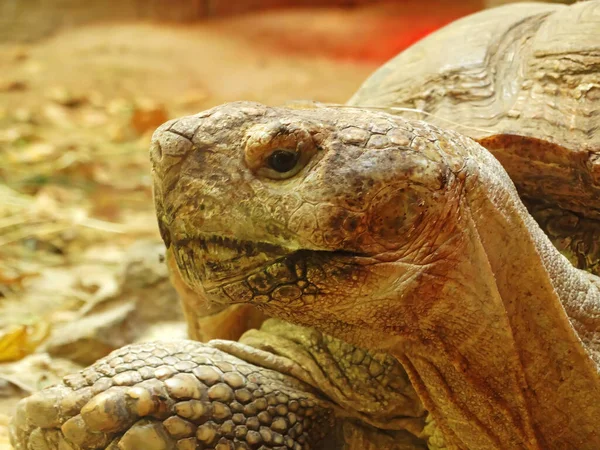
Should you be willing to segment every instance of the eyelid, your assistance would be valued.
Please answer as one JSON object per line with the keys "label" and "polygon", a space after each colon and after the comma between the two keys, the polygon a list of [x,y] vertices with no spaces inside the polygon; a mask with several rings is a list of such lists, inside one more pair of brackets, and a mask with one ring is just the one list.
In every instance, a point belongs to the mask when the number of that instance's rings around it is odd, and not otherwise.
{"label": "eyelid", "polygon": [[[263,177],[278,180],[291,178],[304,168],[317,152],[318,148],[313,135],[304,124],[286,124],[284,128],[280,124],[270,123],[256,125],[249,130],[246,136],[244,155],[246,165],[255,174]],[[288,150],[298,155],[296,165],[292,170],[285,172],[279,172],[269,167],[268,160],[276,150]]]}

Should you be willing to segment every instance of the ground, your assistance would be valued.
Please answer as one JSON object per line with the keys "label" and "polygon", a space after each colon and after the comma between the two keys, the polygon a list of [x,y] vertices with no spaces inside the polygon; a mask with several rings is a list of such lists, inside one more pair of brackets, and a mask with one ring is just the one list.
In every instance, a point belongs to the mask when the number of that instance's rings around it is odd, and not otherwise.
{"label": "ground", "polygon": [[321,9],[250,15],[184,27],[141,23],[103,24],[70,30],[28,46],[0,43],[0,450],[9,448],[6,427],[18,399],[122,345],[139,340],[185,336],[185,328],[160,255],[162,248],[154,216],[147,151],[153,129],[169,118],[193,113],[230,100],[253,100],[274,105],[294,100],[316,100],[329,103],[344,103],[368,75],[383,62],[421,36],[472,10],[467,3],[450,11],[442,7],[424,17],[411,10],[373,8],[347,11]]}

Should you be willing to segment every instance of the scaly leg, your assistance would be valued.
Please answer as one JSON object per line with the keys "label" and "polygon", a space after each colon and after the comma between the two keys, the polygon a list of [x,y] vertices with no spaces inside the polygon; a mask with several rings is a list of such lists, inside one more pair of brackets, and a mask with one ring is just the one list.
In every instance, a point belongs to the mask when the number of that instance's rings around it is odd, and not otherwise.
{"label": "scaly leg", "polygon": [[334,427],[334,417],[331,404],[318,398],[311,387],[289,376],[253,365],[217,349],[195,341],[171,341],[125,346],[80,372],[66,377],[62,384],[45,389],[20,402],[11,433],[12,443],[17,450],[34,449],[38,450],[115,449],[125,450],[194,449],[313,449]]}

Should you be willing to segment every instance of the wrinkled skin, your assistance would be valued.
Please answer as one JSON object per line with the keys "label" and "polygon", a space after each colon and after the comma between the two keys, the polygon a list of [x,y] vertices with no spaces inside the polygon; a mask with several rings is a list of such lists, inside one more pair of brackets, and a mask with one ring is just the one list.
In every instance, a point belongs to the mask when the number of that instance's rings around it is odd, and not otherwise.
{"label": "wrinkled skin", "polygon": [[386,63],[364,82],[347,104],[367,109],[373,107],[424,120],[445,129],[451,129],[476,140],[499,160],[515,184],[521,197],[530,212],[555,245],[576,266],[600,276],[600,141],[598,91],[600,84],[600,0],[576,2],[569,6],[555,3],[520,2],[479,12],[461,19],[431,34]]}
{"label": "wrinkled skin", "polygon": [[[233,103],[163,125],[155,135],[152,151],[156,205],[162,237],[173,253],[186,285],[214,304],[252,303],[268,314],[320,330],[357,345],[390,353],[402,363],[426,408],[430,411],[451,448],[599,448],[600,390],[598,373],[600,326],[600,296],[597,285],[560,255],[528,214],[503,168],[486,150],[467,138],[420,122],[352,108],[289,110],[250,103]],[[295,163],[285,174],[273,155],[280,149]]]}

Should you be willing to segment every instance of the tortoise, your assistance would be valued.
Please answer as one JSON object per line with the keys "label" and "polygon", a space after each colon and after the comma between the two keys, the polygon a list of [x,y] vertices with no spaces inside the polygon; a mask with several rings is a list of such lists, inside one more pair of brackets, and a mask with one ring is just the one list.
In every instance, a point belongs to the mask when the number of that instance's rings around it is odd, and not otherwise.
{"label": "tortoise", "polygon": [[79,373],[21,402],[11,432],[15,448],[205,449],[247,448],[466,449],[600,449],[600,278],[600,133],[597,123],[600,86],[600,1],[572,5],[515,4],[479,13],[453,23],[400,54],[370,77],[346,105],[301,105],[281,109],[248,102],[231,103],[163,124],[155,133],[151,150],[156,208],[161,235],[167,246],[175,284],[181,292],[192,338],[234,338],[269,315],[259,330],[248,330],[238,342],[229,340],[161,342],[124,347]]}

